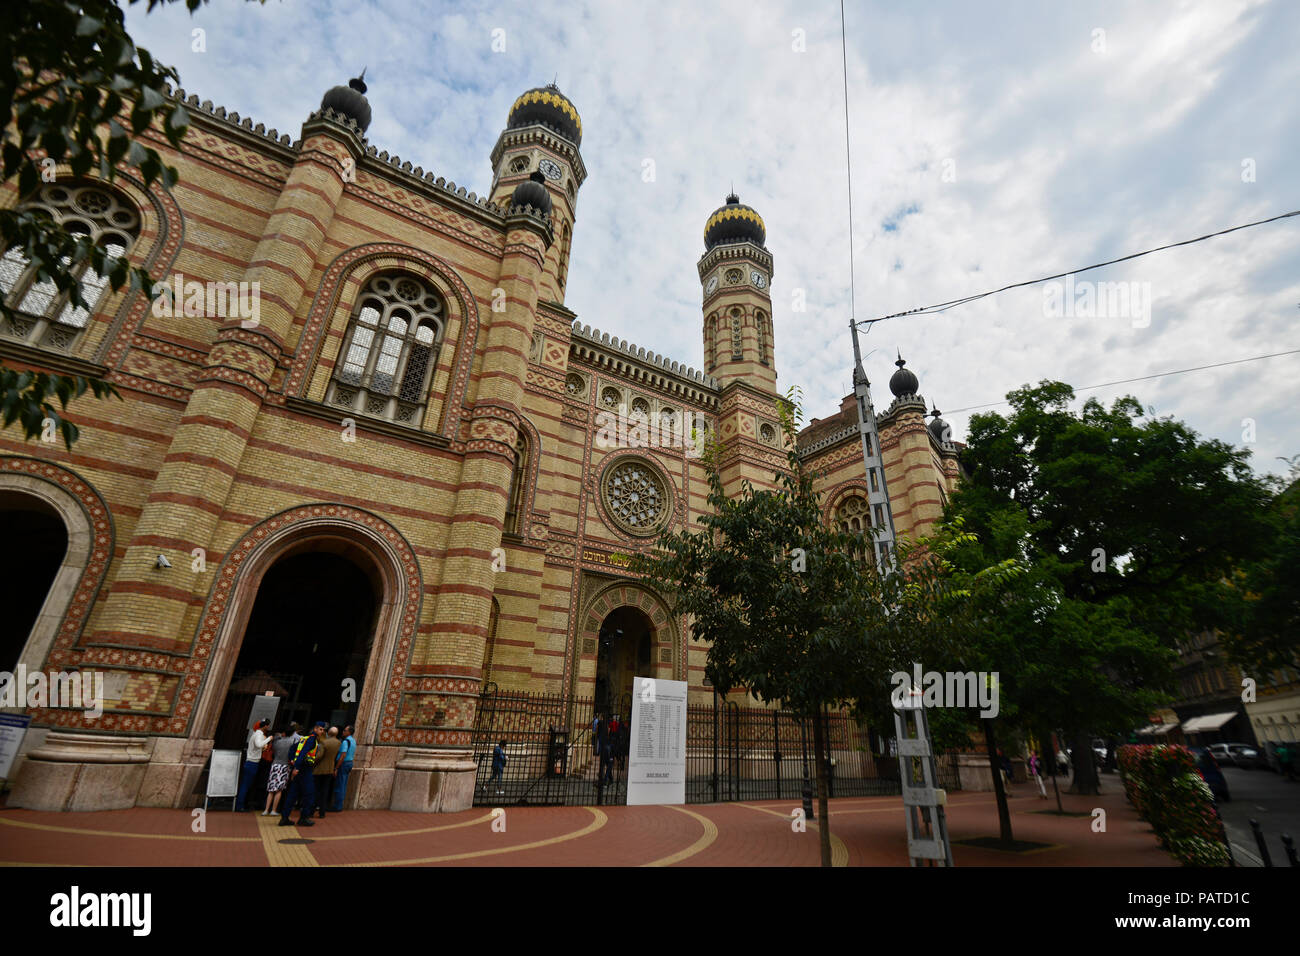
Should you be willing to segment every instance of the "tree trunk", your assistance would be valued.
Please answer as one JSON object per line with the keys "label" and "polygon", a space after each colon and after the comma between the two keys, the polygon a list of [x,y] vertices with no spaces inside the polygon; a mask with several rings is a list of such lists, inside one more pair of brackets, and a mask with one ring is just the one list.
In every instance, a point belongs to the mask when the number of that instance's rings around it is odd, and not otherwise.
{"label": "tree trunk", "polygon": [[832,865],[825,766],[826,761],[824,743],[825,736],[820,710],[813,716],[814,740],[814,762],[818,797],[819,835],[821,858],[821,865],[828,868]]}
{"label": "tree trunk", "polygon": [[1094,763],[1090,734],[1086,732],[1076,732],[1073,736],[1073,745],[1072,764],[1074,772],[1073,783],[1069,792],[1078,794],[1095,795],[1100,794],[1100,786]]}
{"label": "tree trunk", "polygon": [[991,718],[985,718],[980,720],[984,727],[986,742],[986,747],[990,763],[997,802],[1000,828],[1000,838],[1005,844],[1013,841],[1012,829],[1006,795],[1002,779],[1002,770],[998,759],[996,742]]}
{"label": "tree trunk", "polygon": [[1058,808],[1058,813],[1063,814],[1063,810],[1057,778],[1058,774],[1058,768],[1057,753],[1053,742],[1055,737],[1054,733],[1049,730],[1045,734],[1040,732],[1040,739],[1043,743],[1045,757],[1041,757],[1045,761],[1041,767],[1041,772],[1046,773],[1049,767],[1053,783],[1053,788]]}

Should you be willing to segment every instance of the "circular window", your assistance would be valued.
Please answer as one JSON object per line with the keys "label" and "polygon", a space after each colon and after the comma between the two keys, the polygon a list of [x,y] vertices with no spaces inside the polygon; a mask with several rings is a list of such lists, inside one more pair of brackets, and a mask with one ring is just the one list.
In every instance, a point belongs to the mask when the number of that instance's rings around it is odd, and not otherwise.
{"label": "circular window", "polygon": [[656,470],[643,460],[631,459],[618,462],[607,472],[603,486],[604,501],[609,515],[621,529],[635,535],[650,535],[659,530],[665,523],[670,512],[667,486]]}
{"label": "circular window", "polygon": [[617,409],[621,401],[621,396],[618,390],[613,388],[605,388],[601,394],[601,404],[608,408]]}
{"label": "circular window", "polygon": [[649,417],[650,407],[646,400],[638,397],[633,399],[631,407],[632,412]]}
{"label": "circular window", "polygon": [[515,174],[523,172],[528,168],[529,162],[527,158],[522,156],[514,159],[510,165],[510,172]]}
{"label": "circular window", "polygon": [[586,383],[582,376],[575,373],[571,373],[566,377],[565,388],[567,394],[575,396],[579,396],[585,393],[586,387]]}
{"label": "circular window", "polygon": [[741,281],[742,275],[741,269],[728,269],[725,275],[725,279],[728,284],[737,284]]}

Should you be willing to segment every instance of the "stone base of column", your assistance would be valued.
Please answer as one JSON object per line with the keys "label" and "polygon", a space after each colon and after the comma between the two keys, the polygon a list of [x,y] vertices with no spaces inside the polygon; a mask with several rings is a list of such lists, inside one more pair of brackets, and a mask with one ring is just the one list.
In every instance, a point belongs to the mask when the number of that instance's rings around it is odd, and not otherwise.
{"label": "stone base of column", "polygon": [[213,745],[212,739],[154,738],[152,742],[152,755],[135,804],[139,806],[174,808],[190,808],[202,805],[202,797],[195,794],[195,789],[208,761]]}
{"label": "stone base of column", "polygon": [[147,738],[50,731],[40,747],[29,752],[8,800],[8,806],[40,810],[65,811],[92,811],[130,808],[134,805],[146,775],[150,754]]}
{"label": "stone base of column", "polygon": [[412,812],[457,812],[472,807],[477,766],[472,756],[463,751],[443,751],[428,749],[408,749],[395,766],[389,809]]}

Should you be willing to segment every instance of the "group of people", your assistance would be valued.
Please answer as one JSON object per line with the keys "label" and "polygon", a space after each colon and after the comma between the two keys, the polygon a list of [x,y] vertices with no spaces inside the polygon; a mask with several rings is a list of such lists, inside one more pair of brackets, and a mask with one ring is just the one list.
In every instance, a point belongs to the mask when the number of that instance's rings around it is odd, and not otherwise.
{"label": "group of people", "polygon": [[246,810],[247,799],[262,768],[266,769],[265,783],[266,801],[262,816],[280,815],[280,826],[292,826],[291,815],[294,809],[300,809],[297,825],[314,826],[313,815],[323,819],[328,811],[341,812],[356,749],[354,729],[350,724],[341,730],[320,720],[304,734],[297,723],[291,723],[272,734],[269,719],[258,722],[249,735],[235,809],[241,812]]}
{"label": "group of people", "polygon": [[630,722],[620,720],[620,715],[615,714],[604,720],[599,714],[593,719],[592,728],[593,754],[600,758],[600,782],[613,784],[613,770],[616,762],[621,775],[626,769],[626,761],[630,748]]}

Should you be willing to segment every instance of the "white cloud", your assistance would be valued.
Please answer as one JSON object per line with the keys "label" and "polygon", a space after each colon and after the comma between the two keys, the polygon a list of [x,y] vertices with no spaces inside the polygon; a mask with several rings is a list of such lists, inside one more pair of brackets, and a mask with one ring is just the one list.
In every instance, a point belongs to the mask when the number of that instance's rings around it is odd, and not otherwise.
{"label": "white cloud", "polygon": [[[580,198],[567,301],[582,321],[697,367],[701,360],[700,291],[695,271],[704,221],[732,186],[764,216],[777,269],[772,291],[779,385],[801,384],[810,417],[833,413],[850,381],[849,266],[838,10],[792,3],[655,4],[418,4],[330,0],[324,3],[212,4],[191,17],[179,6],[128,9],[128,26],[141,44],[180,69],[186,89],[294,135],[323,92],[368,65],[373,144],[482,193],[492,180],[487,158],[514,96],[555,76],[582,113],[588,179]],[[994,9],[954,1],[904,9],[881,1],[848,11],[858,318],[874,317],[1109,258],[1286,210],[1295,203],[1291,167],[1300,136],[1292,104],[1300,70],[1290,45],[1300,23],[1296,5],[1248,0]],[[944,409],[992,402],[1025,382],[1054,378],[1085,385],[1297,347],[1300,249],[1295,219],[1089,274],[1094,280],[1150,282],[1155,298],[1150,326],[1139,330],[1118,320],[1047,319],[1037,288],[1008,293],[939,315],[879,324],[866,339],[881,406],[896,347],[918,373],[925,398]],[[1257,468],[1300,451],[1298,361],[1292,357],[1101,390],[1106,401],[1125,391],[1213,437],[1240,444],[1242,417],[1258,419]],[[208,52],[191,53],[190,29],[208,29]],[[790,311],[793,288],[806,290],[808,312]],[[1255,160],[1257,182],[1241,182],[1241,163]],[[506,52],[492,53],[492,30],[505,30]],[[1091,49],[1097,27],[1107,31],[1104,54]],[[640,178],[647,157],[657,164],[654,184]],[[805,30],[806,52],[791,49],[794,29]],[[969,416],[950,414],[959,439]],[[890,232],[881,224],[915,206]]]}

